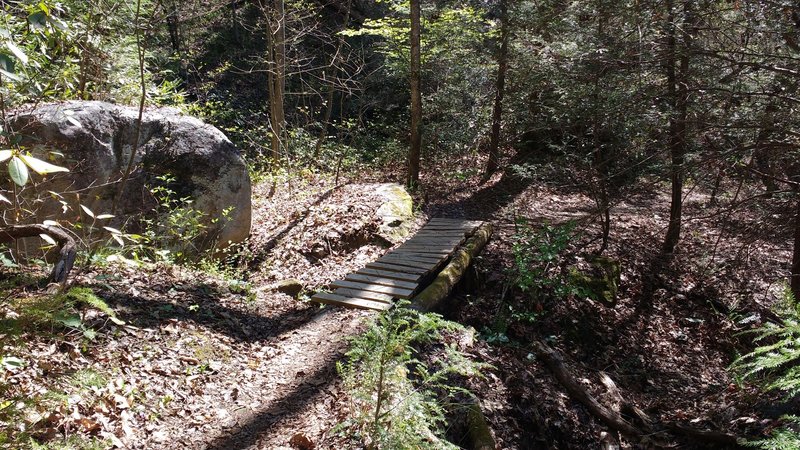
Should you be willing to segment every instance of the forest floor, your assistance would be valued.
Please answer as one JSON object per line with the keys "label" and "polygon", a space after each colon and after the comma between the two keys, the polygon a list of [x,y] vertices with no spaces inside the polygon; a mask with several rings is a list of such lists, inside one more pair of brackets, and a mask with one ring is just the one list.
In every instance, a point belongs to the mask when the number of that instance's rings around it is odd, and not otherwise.
{"label": "forest floor", "polygon": [[[348,401],[335,370],[350,337],[359,333],[372,313],[317,305],[277,292],[278,282],[297,278],[309,294],[376,258],[387,249],[371,240],[378,224],[375,213],[379,201],[367,185],[343,184],[336,188],[328,178],[307,175],[261,183],[255,187],[253,233],[250,244],[254,263],[248,273],[217,274],[166,264],[117,263],[81,270],[73,282],[89,288],[115,308],[122,325],[95,311],[81,319],[97,333],[90,339],[77,327],[65,335],[24,316],[25,305],[37,304],[40,288],[24,272],[5,273],[0,318],[25,326],[0,330],[1,354],[22,360],[0,374],[5,402],[0,407],[0,420],[7,436],[27,434],[41,441],[91,435],[102,441],[98,447],[222,449],[345,448],[347,442],[333,430],[346,418]],[[789,240],[778,224],[760,223],[755,234],[752,206],[728,213],[709,206],[706,193],[690,189],[685,201],[687,220],[679,251],[668,262],[656,257],[669,213],[665,186],[638,184],[612,209],[612,239],[606,254],[622,262],[621,286],[614,308],[578,296],[541,304],[537,313],[518,320],[507,312],[530,302],[524,293],[507,287],[518,217],[539,224],[577,220],[582,233],[570,245],[567,264],[579,264],[598,244],[593,201],[568,181],[547,175],[528,178],[505,172],[481,186],[474,157],[440,163],[428,173],[446,174],[423,180],[418,227],[429,217],[462,217],[492,221],[496,232],[477,264],[483,280],[477,291],[456,294],[457,308],[450,317],[483,333],[469,354],[495,367],[468,385],[478,395],[499,448],[595,448],[607,429],[567,396],[545,367],[532,357],[529,341],[542,338],[564,355],[569,368],[595,397],[608,400],[597,375],[602,371],[614,380],[624,396],[655,418],[747,436],[768,429],[781,413],[752,387],[738,385],[726,369],[736,355],[748,348],[747,338],[737,334],[760,323],[769,306],[778,299],[791,257]],[[375,180],[398,178],[389,168]],[[683,440],[682,448],[704,448]],[[722,196],[722,206],[733,199]]]}

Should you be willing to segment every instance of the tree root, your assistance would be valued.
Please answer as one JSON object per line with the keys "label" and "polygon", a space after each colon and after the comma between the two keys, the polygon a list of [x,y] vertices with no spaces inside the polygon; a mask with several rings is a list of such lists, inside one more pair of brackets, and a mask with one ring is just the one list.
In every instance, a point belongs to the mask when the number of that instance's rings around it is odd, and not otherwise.
{"label": "tree root", "polygon": [[[607,426],[632,440],[645,445],[664,448],[672,446],[666,442],[654,439],[654,435],[664,433],[664,429],[688,439],[711,446],[719,446],[727,448],[746,448],[739,444],[740,440],[737,436],[721,432],[695,429],[681,424],[671,423],[662,423],[660,429],[655,426],[656,422],[640,409],[628,401],[624,400],[612,380],[606,374],[601,374],[601,381],[619,407],[612,409],[602,404],[589,393],[570,373],[565,364],[561,355],[555,350],[540,341],[534,340],[531,347],[538,359],[544,363],[573,399],[584,405],[590,413]],[[619,411],[624,411],[637,420],[637,425],[624,418]]]}
{"label": "tree root", "polygon": [[9,243],[19,239],[30,237],[34,237],[44,234],[54,239],[59,244],[59,256],[54,266],[50,277],[52,281],[57,283],[66,281],[75,261],[77,251],[75,239],[65,231],[59,227],[40,224],[30,224],[28,225],[11,225],[0,228],[0,243]]}

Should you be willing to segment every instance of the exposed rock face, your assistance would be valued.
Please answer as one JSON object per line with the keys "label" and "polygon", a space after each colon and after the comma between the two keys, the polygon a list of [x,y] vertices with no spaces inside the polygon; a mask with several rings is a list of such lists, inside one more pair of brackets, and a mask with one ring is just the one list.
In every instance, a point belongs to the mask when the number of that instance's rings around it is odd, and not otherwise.
{"label": "exposed rock face", "polygon": [[[118,226],[141,213],[150,214],[157,205],[148,187],[159,183],[157,176],[169,175],[176,180],[167,186],[180,198],[188,197],[193,200],[192,207],[203,213],[203,221],[207,227],[205,235],[193,246],[203,249],[223,246],[229,242],[240,242],[249,235],[251,222],[251,187],[247,168],[237,149],[223,133],[214,127],[171,108],[160,108],[144,112],[134,168],[118,207],[114,222]],[[119,181],[134,148],[138,109],[99,102],[74,101],[40,106],[35,109],[18,111],[11,118],[9,126],[23,136],[22,145],[39,158],[46,159],[48,150],[63,153],[65,159],[55,159],[55,163],[69,168],[71,172],[54,176],[34,188],[40,195],[47,190],[61,193],[70,208],[65,213],[59,201],[47,201],[35,212],[39,221],[46,219],[77,221],[81,214],[78,203],[85,205],[96,213],[108,213],[119,188]]]}

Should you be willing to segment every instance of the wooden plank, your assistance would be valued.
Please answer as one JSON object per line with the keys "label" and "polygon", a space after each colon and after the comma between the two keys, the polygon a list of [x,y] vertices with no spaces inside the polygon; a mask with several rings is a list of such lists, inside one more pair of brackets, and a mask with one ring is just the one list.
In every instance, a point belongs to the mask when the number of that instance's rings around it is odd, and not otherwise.
{"label": "wooden plank", "polygon": [[408,289],[417,289],[417,283],[386,278],[356,273],[351,273],[346,276],[344,280],[366,282],[373,284],[377,284]]}
{"label": "wooden plank", "polygon": [[432,250],[408,249],[400,247],[392,251],[392,253],[397,254],[415,254],[433,256],[448,257],[453,250]]}
{"label": "wooden plank", "polygon": [[443,237],[423,237],[419,238],[415,237],[403,242],[403,245],[432,245],[430,244],[450,245],[455,246],[465,241],[464,237],[455,238]]}
{"label": "wooden plank", "polygon": [[384,256],[389,255],[395,255],[410,256],[415,255],[423,258],[430,259],[435,259],[437,260],[445,258],[450,252],[452,250],[436,250],[401,248],[397,248],[399,249],[392,250],[386,253]]}
{"label": "wooden plank", "polygon": [[417,244],[411,243],[413,244],[405,244],[397,248],[411,248],[421,250],[437,250],[439,251],[444,250],[448,251],[454,249],[457,245],[439,244],[426,244],[428,245],[421,244]]}
{"label": "wooden plank", "polygon": [[459,242],[464,240],[466,236],[457,235],[455,236],[414,236],[407,240],[405,243],[417,241],[426,242]]}
{"label": "wooden plank", "polygon": [[383,258],[391,257],[396,258],[415,261],[424,262],[437,263],[445,259],[445,256],[431,255],[425,255],[416,253],[400,252],[402,253],[388,252]]}
{"label": "wooden plank", "polygon": [[416,274],[408,273],[398,272],[387,270],[380,270],[374,269],[362,268],[355,273],[360,274],[404,281],[412,282],[416,282],[420,280],[421,276]]}
{"label": "wooden plank", "polygon": [[458,232],[471,233],[477,227],[469,226],[458,226],[452,225],[454,226],[428,226],[424,227],[419,231],[432,232]]}
{"label": "wooden plank", "polygon": [[318,293],[311,297],[311,300],[316,302],[354,308],[380,311],[389,309],[392,305],[388,303],[377,302],[368,300],[344,297],[335,294],[323,293]]}
{"label": "wooden plank", "polygon": [[435,218],[430,220],[426,225],[458,225],[479,226],[484,222],[478,221],[465,220],[453,219],[443,219]]}
{"label": "wooden plank", "polygon": [[391,303],[393,299],[391,295],[368,291],[351,289],[339,288],[334,291],[334,294],[350,298],[358,298],[386,303]]}
{"label": "wooden plank", "polygon": [[414,267],[402,266],[391,263],[385,262],[376,261],[366,264],[366,267],[379,270],[401,272],[422,275],[428,273],[431,269],[421,269]]}
{"label": "wooden plank", "polygon": [[431,245],[427,246],[419,245],[406,245],[397,248],[402,248],[403,250],[423,252],[435,252],[450,253],[457,247],[449,245]]}
{"label": "wooden plank", "polygon": [[423,249],[411,249],[405,248],[401,252],[399,247],[398,249],[392,250],[386,253],[384,256],[388,256],[390,255],[407,257],[414,256],[425,259],[440,260],[444,258],[449,254],[450,250],[434,250],[430,251]]}
{"label": "wooden plank", "polygon": [[407,260],[400,257],[390,257],[382,257],[377,261],[403,266],[421,269],[428,271],[434,268],[435,263],[431,263],[415,261]]}
{"label": "wooden plank", "polygon": [[475,224],[479,225],[483,223],[483,221],[478,220],[451,218],[432,218],[426,223],[458,223]]}
{"label": "wooden plank", "polygon": [[463,231],[443,231],[439,232],[435,231],[421,231],[415,235],[415,237],[432,238],[436,239],[439,238],[448,238],[452,237],[457,238],[463,238],[470,233]]}
{"label": "wooden plank", "polygon": [[414,290],[364,283],[349,281],[335,281],[330,285],[339,288],[352,289],[365,291],[376,292],[390,295],[401,298],[409,298]]}

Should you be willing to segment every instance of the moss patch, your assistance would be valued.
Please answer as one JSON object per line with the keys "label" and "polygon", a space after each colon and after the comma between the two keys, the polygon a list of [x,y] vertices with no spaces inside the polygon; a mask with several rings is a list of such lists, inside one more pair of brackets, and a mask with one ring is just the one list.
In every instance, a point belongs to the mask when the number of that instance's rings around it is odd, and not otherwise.
{"label": "moss patch", "polygon": [[582,291],[582,294],[593,299],[598,300],[609,306],[613,306],[616,304],[621,274],[621,263],[614,259],[602,256],[595,256],[587,260],[592,268],[589,274],[580,272],[576,269],[572,269],[570,273],[571,282]]}

